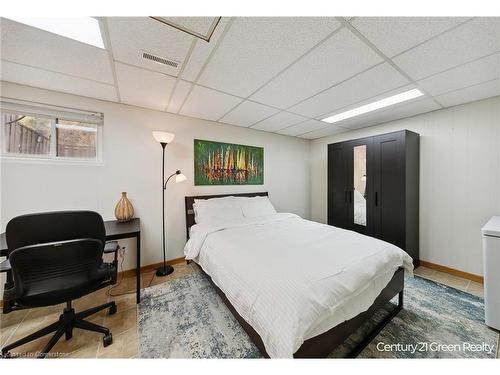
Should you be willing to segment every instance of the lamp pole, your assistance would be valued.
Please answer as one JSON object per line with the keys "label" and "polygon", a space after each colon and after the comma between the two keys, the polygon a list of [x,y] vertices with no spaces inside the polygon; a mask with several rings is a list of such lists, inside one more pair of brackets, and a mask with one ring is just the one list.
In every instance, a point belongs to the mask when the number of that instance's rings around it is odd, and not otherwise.
{"label": "lamp pole", "polygon": [[159,268],[158,268],[156,272],[156,276],[166,276],[172,273],[174,270],[172,266],[166,264],[166,250],[165,227],[165,196],[166,184],[169,180],[165,181],[165,151],[167,144],[166,142],[160,142],[162,149],[162,231],[163,253],[163,265]]}

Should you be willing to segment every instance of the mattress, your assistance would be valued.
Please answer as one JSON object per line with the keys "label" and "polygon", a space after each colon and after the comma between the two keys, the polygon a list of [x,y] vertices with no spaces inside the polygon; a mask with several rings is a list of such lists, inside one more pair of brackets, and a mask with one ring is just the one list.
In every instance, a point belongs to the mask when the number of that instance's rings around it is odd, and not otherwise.
{"label": "mattress", "polygon": [[389,243],[350,231],[302,219],[298,215],[281,213],[261,217],[236,220],[228,223],[206,224],[195,224],[190,231],[190,239],[185,247],[186,258],[195,260],[225,294],[240,316],[246,320],[260,336],[270,357],[275,358],[291,358],[305,340],[320,334],[368,309],[392,277],[397,268],[402,267],[411,274],[413,267],[411,258],[404,251]]}

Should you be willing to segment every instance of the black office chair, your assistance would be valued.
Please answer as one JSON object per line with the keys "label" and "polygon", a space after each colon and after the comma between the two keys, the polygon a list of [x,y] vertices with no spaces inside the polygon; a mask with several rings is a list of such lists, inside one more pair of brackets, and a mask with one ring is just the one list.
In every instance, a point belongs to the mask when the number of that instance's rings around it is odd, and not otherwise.
{"label": "black office chair", "polygon": [[[6,238],[9,251],[7,260],[2,263],[0,270],[8,273],[3,296],[3,313],[29,308],[55,305],[66,302],[66,306],[58,321],[38,331],[2,348],[2,357],[10,357],[10,350],[53,332],[56,332],[39,354],[38,358],[44,358],[64,333],[66,341],[71,339],[74,327],[104,334],[103,345],[108,347],[112,342],[112,335],[108,328],[83,320],[91,315],[108,308],[110,316],[118,311],[114,301],[75,314],[71,301],[117,282],[117,252],[119,248],[116,242],[105,244],[105,231],[103,219],[98,213],[90,211],[65,211],[33,214],[20,216],[9,221],[6,228]],[[110,263],[103,263],[103,253],[115,253],[114,261]]]}

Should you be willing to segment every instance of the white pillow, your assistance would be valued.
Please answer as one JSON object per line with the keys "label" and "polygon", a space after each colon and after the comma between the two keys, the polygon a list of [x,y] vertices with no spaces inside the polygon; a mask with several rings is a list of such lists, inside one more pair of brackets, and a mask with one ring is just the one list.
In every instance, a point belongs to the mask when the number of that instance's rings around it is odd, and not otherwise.
{"label": "white pillow", "polygon": [[208,200],[196,199],[193,208],[195,215],[195,222],[198,223],[209,223],[208,224],[225,222],[234,220],[243,219],[243,215],[241,207],[233,200],[227,199]]}
{"label": "white pillow", "polygon": [[248,200],[242,201],[240,203],[241,207],[244,217],[255,217],[273,214],[276,214],[277,212],[268,197],[262,196],[263,197],[254,197]]}

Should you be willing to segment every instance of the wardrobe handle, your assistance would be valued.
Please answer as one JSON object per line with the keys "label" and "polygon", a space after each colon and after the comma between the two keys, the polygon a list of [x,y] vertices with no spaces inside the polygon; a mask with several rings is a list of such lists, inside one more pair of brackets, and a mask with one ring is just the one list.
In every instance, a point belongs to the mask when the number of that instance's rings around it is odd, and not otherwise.
{"label": "wardrobe handle", "polygon": [[345,192],[345,203],[348,203],[348,193],[346,189]]}
{"label": "wardrobe handle", "polygon": [[352,203],[352,190],[350,190],[349,193],[349,203]]}
{"label": "wardrobe handle", "polygon": [[378,206],[378,192],[375,192],[375,206]]}

